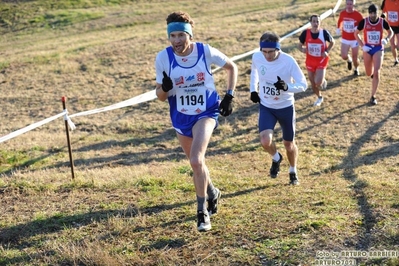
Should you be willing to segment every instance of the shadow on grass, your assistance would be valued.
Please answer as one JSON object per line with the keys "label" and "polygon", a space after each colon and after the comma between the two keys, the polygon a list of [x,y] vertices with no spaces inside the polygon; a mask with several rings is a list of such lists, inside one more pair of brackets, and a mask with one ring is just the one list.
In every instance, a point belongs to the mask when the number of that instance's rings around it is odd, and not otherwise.
{"label": "shadow on grass", "polygon": [[[350,113],[360,108],[366,107],[369,103],[363,103],[365,104],[358,105],[346,110],[342,110],[342,111],[333,116],[328,117],[325,119],[321,119],[319,123],[310,125],[300,130],[297,130],[297,134],[300,134],[318,127],[331,121],[345,116],[345,114]],[[297,121],[301,121],[305,120],[314,115],[320,112],[325,108],[323,107],[319,108],[316,108],[312,111],[304,115],[299,118],[297,118]]]}
{"label": "shadow on grass", "polygon": [[[26,223],[0,229],[0,244],[12,248],[17,248],[22,246],[27,247],[39,245],[35,240],[28,242],[29,238],[40,234],[45,239],[45,235],[64,230],[64,229],[80,227],[88,225],[94,222],[100,222],[108,219],[112,217],[131,218],[143,214],[152,215],[182,207],[191,205],[196,202],[193,200],[179,203],[156,205],[145,208],[139,208],[135,206],[129,206],[125,209],[111,210],[104,210],[72,215],[57,215],[44,219],[36,220]],[[242,195],[249,194],[255,191],[263,190],[274,185],[269,185],[267,186],[263,186],[251,188],[223,195],[223,199],[232,198]],[[168,227],[196,219],[190,216],[184,219],[178,218],[160,225],[162,227]],[[139,226],[131,230],[136,231],[146,231],[151,232],[152,226],[144,228]],[[174,247],[182,242],[175,242],[172,240]],[[151,245],[159,246],[162,250],[165,246],[160,247],[160,243]]]}
{"label": "shadow on grass", "polygon": [[[37,220],[18,225],[0,229],[0,245],[9,249],[22,249],[30,247],[38,247],[47,239],[47,235],[70,228],[76,228],[89,225],[98,222],[105,221],[113,217],[132,218],[142,214],[153,215],[169,210],[180,208],[184,206],[195,204],[195,200],[172,204],[157,205],[146,208],[139,209],[134,206],[129,206],[125,209],[111,210],[105,210],[65,216],[53,216],[45,219]],[[143,245],[139,248],[141,252],[148,252],[154,249],[163,250],[166,248],[180,249],[187,244],[185,239],[181,238],[171,238],[169,239],[161,238],[148,245]],[[151,232],[154,227],[158,226],[166,228],[191,221],[195,221],[195,217],[188,216],[184,218],[178,217],[174,220],[151,226],[144,227],[138,226],[132,228],[133,233],[143,231]],[[32,254],[28,255],[15,256],[11,258],[0,258],[0,264],[10,265],[16,263],[29,263],[32,258]],[[253,191],[262,190],[270,186],[262,186],[239,191],[223,195],[224,199],[252,193]],[[45,250],[46,255],[55,252],[52,250]],[[31,239],[29,238],[40,235],[40,239]],[[117,234],[120,232],[114,232],[111,234]]]}
{"label": "shadow on grass", "polygon": [[[399,155],[399,142],[375,151],[371,154],[368,154],[363,156],[359,156],[363,144],[372,141],[372,137],[378,133],[378,132],[391,117],[399,114],[399,102],[396,107],[379,122],[371,125],[366,132],[351,144],[351,145],[348,149],[347,156],[342,159],[342,163],[333,167],[335,169],[342,169],[344,178],[353,183],[352,187],[357,200],[360,211],[363,216],[363,234],[359,236],[357,243],[351,243],[358,249],[366,250],[372,246],[373,236],[373,229],[377,222],[377,218],[364,190],[368,186],[367,182],[358,179],[358,177],[354,170],[355,169],[366,164],[370,165],[375,164],[380,160]],[[393,238],[397,239],[398,235]]]}

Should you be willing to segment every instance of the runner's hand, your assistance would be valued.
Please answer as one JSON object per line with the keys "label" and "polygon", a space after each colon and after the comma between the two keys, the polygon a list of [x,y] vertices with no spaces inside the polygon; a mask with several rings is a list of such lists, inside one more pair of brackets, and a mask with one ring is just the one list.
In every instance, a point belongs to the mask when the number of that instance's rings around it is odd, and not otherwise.
{"label": "runner's hand", "polygon": [[364,52],[369,52],[372,48],[368,46],[364,45],[362,49],[363,49]]}
{"label": "runner's hand", "polygon": [[250,93],[252,94],[251,95],[250,98],[252,102],[256,103],[260,103],[260,98],[258,92],[254,91]]}
{"label": "runner's hand", "polygon": [[229,116],[232,112],[233,107],[232,105],[232,101],[234,97],[230,94],[226,93],[224,97],[219,106],[219,111],[222,116]]}
{"label": "runner's hand", "polygon": [[277,78],[278,80],[275,84],[274,82],[274,86],[275,86],[277,90],[281,90],[286,91],[288,90],[288,85],[284,82],[286,81],[282,80],[278,75]]}
{"label": "runner's hand", "polygon": [[165,71],[163,71],[163,76],[164,76],[162,80],[162,89],[165,93],[166,92],[170,91],[173,87],[173,83],[170,77],[168,76],[167,75]]}
{"label": "runner's hand", "polygon": [[386,46],[385,45],[388,43],[388,39],[386,38],[385,38],[381,41],[382,45]]}

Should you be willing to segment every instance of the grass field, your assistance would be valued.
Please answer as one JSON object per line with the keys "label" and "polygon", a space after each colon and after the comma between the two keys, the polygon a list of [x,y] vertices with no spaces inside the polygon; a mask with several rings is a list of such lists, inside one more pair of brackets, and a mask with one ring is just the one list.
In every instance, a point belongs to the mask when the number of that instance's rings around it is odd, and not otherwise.
{"label": "grass field", "polygon": [[[335,35],[336,16],[329,16],[321,25],[332,33],[336,41],[327,72],[328,87],[323,93],[325,102],[319,107],[311,106],[316,99],[311,90],[296,95],[299,185],[295,187],[288,186],[288,161],[283,161],[280,177],[272,180],[268,175],[271,159],[260,147],[257,128],[257,106],[251,102],[249,93],[250,57],[238,61],[239,75],[233,114],[219,119],[220,125],[213,135],[207,154],[207,162],[214,184],[223,192],[220,213],[212,219],[212,231],[199,234],[196,229],[195,196],[190,166],[181,149],[170,123],[167,104],[156,100],[103,113],[75,118],[76,130],[70,132],[75,174],[72,181],[64,122],[61,118],[0,144],[0,265],[314,265],[317,259],[335,254],[352,256],[353,265],[399,265],[399,110],[398,67],[394,67],[390,47],[386,48],[377,106],[368,106],[372,82],[365,74],[362,60],[359,77],[353,77],[340,56],[340,37]],[[171,12],[181,10],[189,12],[195,21],[194,40],[209,43],[231,57],[256,49],[262,32],[272,30],[283,36],[305,24],[309,15],[326,11],[335,5],[335,1],[240,1],[236,0],[172,1],[43,0],[39,1],[1,1],[0,77],[0,137],[62,112],[61,96],[67,96],[67,110],[72,114],[114,104],[155,89],[155,54],[167,46],[165,18]],[[305,72],[304,55],[296,49],[298,34],[283,40],[282,49],[295,57]],[[223,95],[225,88],[225,72],[215,73],[218,91]],[[381,253],[375,257],[350,252],[394,251],[393,257]],[[284,154],[280,127],[274,132],[279,150]],[[358,1],[357,9],[365,15],[370,1]]]}

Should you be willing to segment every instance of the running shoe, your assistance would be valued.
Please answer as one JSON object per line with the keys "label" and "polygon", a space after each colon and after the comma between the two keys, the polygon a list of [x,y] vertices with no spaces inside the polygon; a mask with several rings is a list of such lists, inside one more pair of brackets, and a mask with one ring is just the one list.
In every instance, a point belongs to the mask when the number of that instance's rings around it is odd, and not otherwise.
{"label": "running shoe", "polygon": [[347,60],[349,61],[347,61],[347,66],[348,70],[352,70],[352,61]]}
{"label": "running shoe", "polygon": [[359,72],[356,68],[354,71],[354,75],[353,73],[354,76],[359,76]]}
{"label": "running shoe", "polygon": [[216,197],[207,200],[208,205],[207,208],[209,215],[209,216],[216,215],[218,211],[218,205],[220,201],[221,195],[221,193],[219,189],[215,188],[216,189],[218,193]]}
{"label": "running shoe", "polygon": [[397,60],[396,59],[393,66],[395,66],[399,64],[399,61]]}
{"label": "running shoe", "polygon": [[296,173],[289,173],[290,183],[288,184],[293,185],[299,185],[299,181]]}
{"label": "running shoe", "polygon": [[280,164],[283,159],[282,155],[279,153],[280,158],[279,161],[274,161],[273,159],[272,164],[272,165],[270,169],[270,174],[271,178],[277,178],[278,175],[280,170]]}
{"label": "running shoe", "polygon": [[198,231],[202,232],[207,231],[211,229],[211,226],[209,214],[204,212],[205,211],[198,211],[197,214],[197,227]]}
{"label": "running shoe", "polygon": [[370,99],[370,104],[373,105],[377,105],[377,100],[373,95]]}
{"label": "running shoe", "polygon": [[321,97],[317,97],[319,98],[315,101],[314,106],[320,106],[323,101],[324,100],[322,96],[319,96]]}

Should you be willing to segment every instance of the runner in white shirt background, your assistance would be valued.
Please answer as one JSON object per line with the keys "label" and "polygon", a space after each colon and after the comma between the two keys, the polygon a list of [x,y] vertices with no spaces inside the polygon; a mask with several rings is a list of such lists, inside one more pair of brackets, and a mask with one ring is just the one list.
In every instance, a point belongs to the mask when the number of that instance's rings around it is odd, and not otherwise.
{"label": "runner in white shirt background", "polygon": [[259,103],[259,117],[258,124],[261,144],[265,151],[272,156],[272,165],[270,169],[270,176],[275,179],[278,175],[280,170],[280,164],[283,159],[282,154],[278,152],[273,137],[274,130],[278,121],[282,130],[284,145],[289,164],[289,184],[294,185],[299,185],[297,170],[298,148],[295,142],[295,103],[294,93],[303,92],[307,89],[307,83],[306,78],[295,59],[280,49],[280,37],[274,32],[267,31],[260,37],[260,51],[254,53],[252,57],[251,75],[250,84],[251,100],[255,103]]}

